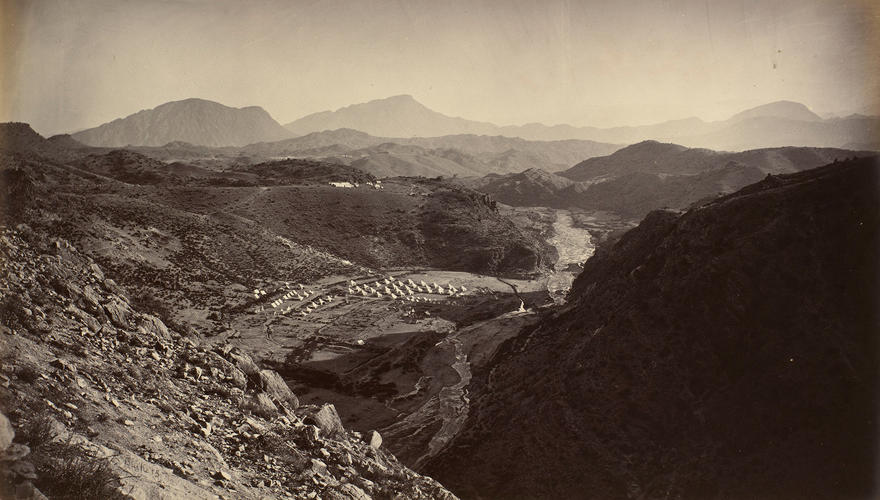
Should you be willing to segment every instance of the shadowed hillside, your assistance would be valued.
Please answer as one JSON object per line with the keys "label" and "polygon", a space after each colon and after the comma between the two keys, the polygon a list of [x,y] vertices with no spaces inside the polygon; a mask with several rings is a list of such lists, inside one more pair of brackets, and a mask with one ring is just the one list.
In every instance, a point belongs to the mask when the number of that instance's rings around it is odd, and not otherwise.
{"label": "shadowed hillside", "polygon": [[493,363],[471,381],[471,410],[464,430],[439,457],[422,469],[467,498],[866,498],[872,495],[876,470],[878,343],[877,284],[880,243],[880,180],[876,158],[865,158],[795,174],[771,177],[687,213],[653,212],[636,228],[589,260],[571,290],[568,304],[506,344]]}
{"label": "shadowed hillside", "polygon": [[817,148],[795,147],[762,149],[733,153],[721,152],[704,149],[694,149],[674,144],[665,144],[654,141],[645,141],[622,149],[608,156],[588,159],[559,174],[564,177],[577,181],[593,181],[638,172],[673,175],[685,175],[698,173],[733,162],[757,167],[765,173],[789,173],[817,167],[831,162],[837,159],[843,159],[858,153],[852,151],[832,148]]}
{"label": "shadowed hillside", "polygon": [[691,149],[678,145],[646,141],[622,149],[608,156],[590,158],[566,171],[555,174],[534,169],[511,175],[491,175],[478,179],[463,179],[461,183],[486,193],[504,203],[517,206],[540,206],[608,211],[633,219],[639,219],[652,210],[664,208],[683,209],[758,181],[766,175],[796,172],[852,157],[870,155],[871,153],[832,149],[802,148],[784,148],[753,150],[736,153],[719,152],[703,149]]}

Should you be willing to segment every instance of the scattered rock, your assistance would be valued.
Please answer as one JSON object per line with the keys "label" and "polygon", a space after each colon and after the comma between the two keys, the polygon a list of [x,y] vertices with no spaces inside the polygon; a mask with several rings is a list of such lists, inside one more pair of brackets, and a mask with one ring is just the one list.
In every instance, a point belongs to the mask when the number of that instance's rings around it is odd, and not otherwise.
{"label": "scattered rock", "polygon": [[54,360],[49,363],[50,366],[60,370],[64,370],[72,372],[77,372],[75,366],[69,362],[63,359],[58,358]]}
{"label": "scattered rock", "polygon": [[114,297],[104,305],[104,308],[109,317],[112,324],[118,328],[128,328],[133,314],[128,304]]}

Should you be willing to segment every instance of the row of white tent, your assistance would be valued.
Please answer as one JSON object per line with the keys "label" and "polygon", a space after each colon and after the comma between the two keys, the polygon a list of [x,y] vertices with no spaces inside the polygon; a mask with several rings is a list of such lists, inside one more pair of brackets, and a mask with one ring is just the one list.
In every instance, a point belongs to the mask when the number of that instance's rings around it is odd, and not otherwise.
{"label": "row of white tent", "polygon": [[351,279],[347,290],[350,295],[359,295],[366,297],[382,298],[384,296],[393,300],[398,299],[418,301],[428,301],[424,297],[415,297],[415,293],[446,295],[454,295],[467,292],[467,288],[463,286],[457,288],[451,284],[444,288],[435,282],[428,284],[423,280],[417,283],[410,279],[404,282],[392,276],[386,278],[360,284]]}
{"label": "row of white tent", "polygon": [[[305,308],[298,311],[302,317],[305,317],[319,307],[327,304],[331,304],[334,300],[334,296],[329,295],[325,297],[320,297],[316,300],[311,301]],[[293,305],[281,311],[282,314],[287,314],[293,310]]]}
{"label": "row of white tent", "polygon": [[[285,281],[284,285],[276,289],[273,293],[281,291],[285,291],[284,295],[268,304],[278,312],[277,309],[284,304],[285,301],[292,300],[303,301],[317,293],[307,289],[301,284],[291,284]],[[262,289],[254,289],[253,293],[255,300],[267,295],[266,290]],[[266,308],[261,305],[256,307],[255,312],[262,312]],[[283,310],[289,312],[294,307],[291,305]]]}

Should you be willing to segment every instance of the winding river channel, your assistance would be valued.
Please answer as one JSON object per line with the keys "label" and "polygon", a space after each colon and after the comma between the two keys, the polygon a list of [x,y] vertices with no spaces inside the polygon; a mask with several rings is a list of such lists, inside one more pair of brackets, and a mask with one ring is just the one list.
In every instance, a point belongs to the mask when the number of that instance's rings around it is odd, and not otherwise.
{"label": "winding river channel", "polygon": [[[381,431],[399,437],[413,437],[439,424],[439,428],[433,431],[426,447],[411,464],[417,469],[448,445],[464,425],[469,412],[468,386],[472,376],[472,364],[478,366],[488,362],[497,348],[506,340],[514,336],[525,326],[538,320],[533,310],[523,311],[512,311],[456,331],[437,344],[436,348],[454,349],[454,357],[451,367],[458,375],[458,382],[444,387],[419,408],[400,421]],[[554,268],[546,277],[546,288],[557,304],[564,303],[566,295],[581,268],[581,264],[591,256],[595,249],[589,231],[575,227],[570,211],[558,210],[554,224],[554,235],[549,241],[557,250],[559,258]],[[506,280],[499,280],[517,291],[517,287]]]}
{"label": "winding river channel", "polygon": [[547,289],[556,304],[564,303],[566,295],[576,277],[580,273],[582,264],[593,255],[595,248],[590,233],[586,230],[575,227],[570,211],[560,210],[556,212],[556,220],[553,225],[554,235],[548,242],[556,248],[559,256],[557,263],[547,279]]}

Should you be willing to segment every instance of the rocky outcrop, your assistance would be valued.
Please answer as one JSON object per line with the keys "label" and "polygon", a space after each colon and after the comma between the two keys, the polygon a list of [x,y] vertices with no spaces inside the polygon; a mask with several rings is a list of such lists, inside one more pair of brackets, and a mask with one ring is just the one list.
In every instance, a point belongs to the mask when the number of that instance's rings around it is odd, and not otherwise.
{"label": "rocky outcrop", "polygon": [[289,404],[295,410],[299,405],[299,401],[278,373],[273,370],[265,369],[259,372],[260,385],[263,390],[277,400]]}

